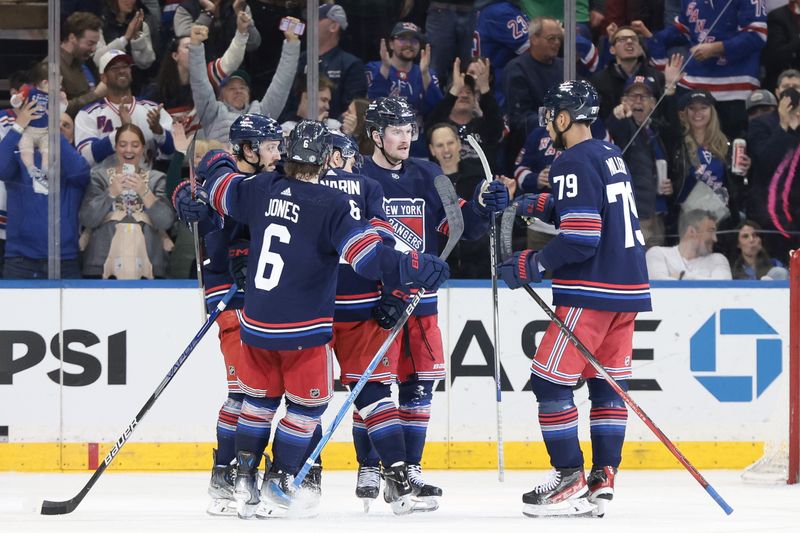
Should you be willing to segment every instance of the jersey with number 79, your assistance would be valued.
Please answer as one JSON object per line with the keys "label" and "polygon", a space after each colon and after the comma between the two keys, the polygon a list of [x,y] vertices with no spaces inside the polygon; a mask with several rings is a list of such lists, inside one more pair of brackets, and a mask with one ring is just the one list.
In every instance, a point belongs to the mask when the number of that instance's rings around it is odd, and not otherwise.
{"label": "jersey with number 79", "polygon": [[549,175],[554,201],[553,222],[561,232],[541,250],[538,258],[542,266],[552,273],[553,304],[558,305],[621,312],[651,311],[649,283],[645,259],[644,239],[640,228],[630,175],[619,148],[610,143],[590,138],[566,150],[552,164]]}
{"label": "jersey with number 79", "polygon": [[248,226],[251,236],[244,310],[240,319],[242,341],[253,346],[274,350],[298,350],[322,345],[331,341],[339,260],[340,256],[358,273],[366,278],[397,283],[399,252],[384,246],[378,232],[365,220],[360,208],[346,193],[323,185],[302,181],[276,173],[264,173],[249,177],[236,173],[223,174],[207,178],[211,203],[216,211]]}

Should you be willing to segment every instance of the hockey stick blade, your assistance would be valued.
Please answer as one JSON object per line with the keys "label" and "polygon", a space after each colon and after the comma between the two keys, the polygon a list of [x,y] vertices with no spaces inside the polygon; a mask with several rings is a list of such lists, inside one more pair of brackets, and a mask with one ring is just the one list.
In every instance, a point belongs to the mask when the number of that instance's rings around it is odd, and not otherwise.
{"label": "hockey stick blade", "polygon": [[734,510],[717,492],[652,420],[630,396],[610,375],[603,366],[588,349],[564,323],[538,294],[528,285],[522,285],[526,291],[542,309],[568,339],[591,365],[656,436],[725,512],[729,516]]}
{"label": "hockey stick blade", "polygon": [[[361,391],[409,318],[425,293],[425,289],[420,289],[412,298],[409,304],[382,344],[357,382],[354,386],[332,422],[292,482],[292,491],[298,490],[308,473],[315,463],[321,452],[340,424]],[[447,242],[440,255],[440,259],[446,259],[459,241],[464,230],[464,223],[458,197],[449,178],[443,175],[439,175],[434,178],[434,186],[441,199],[447,219],[448,231]],[[287,505],[291,502],[291,498],[281,489],[277,483],[271,483],[269,487],[270,493],[276,500]]]}
{"label": "hockey stick blade", "polygon": [[219,315],[226,307],[237,291],[237,287],[234,283],[206,320],[198,332],[174,364],[151,396],[115,442],[111,450],[86,484],[77,495],[67,501],[54,501],[44,500],[41,509],[41,515],[57,515],[68,514],[75,510],[96,482],[127,442],[136,428],[166,387],[174,377],[185,361],[216,320]]}
{"label": "hockey stick blade", "polygon": [[513,252],[513,246],[512,241],[513,231],[516,215],[516,206],[512,204],[504,210],[501,217],[499,251],[500,249],[500,261],[503,262],[509,258]]}

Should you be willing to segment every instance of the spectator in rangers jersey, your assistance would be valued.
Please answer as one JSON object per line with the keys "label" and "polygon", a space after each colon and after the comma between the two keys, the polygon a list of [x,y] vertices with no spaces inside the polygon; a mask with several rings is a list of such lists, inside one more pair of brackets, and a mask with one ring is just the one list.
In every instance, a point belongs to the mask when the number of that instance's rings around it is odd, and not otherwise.
{"label": "spectator in rangers jersey", "polygon": [[157,34],[152,33],[157,30],[158,24],[157,14],[152,12],[138,0],[106,0],[102,17],[103,25],[100,38],[94,56],[94,61],[98,64],[103,55],[109,50],[114,49],[120,50],[130,55],[136,68],[133,72],[133,92],[138,94],[145,84],[147,79],[147,71],[156,60],[155,50],[160,50],[160,45]]}
{"label": "spectator in rangers jersey", "polygon": [[648,273],[650,278],[655,280],[672,279],[731,280],[732,276],[730,266],[724,255],[712,251],[717,240],[716,221],[713,213],[701,210],[693,210],[681,214],[679,221],[679,230],[680,240],[678,245],[671,247],[656,246],[649,249],[646,255]]}
{"label": "spectator in rangers jersey", "polygon": [[208,38],[208,28],[201,25],[193,25],[189,50],[189,74],[194,103],[205,138],[227,142],[229,129],[234,120],[243,113],[253,113],[262,114],[272,118],[279,117],[285,106],[295,76],[300,49],[299,37],[291,30],[283,32],[285,37],[279,65],[275,75],[261,101],[251,101],[250,76],[243,70],[235,71],[222,80],[218,100],[207,74],[203,42]]}
{"label": "spectator in rangers jersey", "polygon": [[[250,227],[252,252],[248,257],[245,305],[241,320],[242,357],[237,376],[245,395],[237,429],[237,469],[234,494],[239,504],[239,515],[269,517],[314,513],[318,501],[297,502],[298,506],[287,508],[287,502],[274,496],[283,492],[293,502],[296,495],[289,486],[306,458],[310,441],[332,396],[330,347],[339,258],[346,260],[360,276],[390,284],[435,291],[448,275],[447,263],[429,254],[402,254],[382,244],[379,234],[352,205],[349,195],[318,184],[328,161],[331,148],[329,135],[321,123],[307,120],[297,125],[287,141],[286,175],[266,172],[249,179],[238,172],[231,158],[223,152],[209,152],[197,169],[211,190],[199,194],[210,198],[213,209]],[[412,512],[408,468],[402,457],[393,464],[383,466],[387,486],[383,494],[398,515]],[[257,467],[268,440],[271,424],[282,396],[286,397],[287,415],[278,423],[272,448],[274,456],[259,493],[257,485]],[[258,265],[265,256],[281,257],[266,274]],[[194,201],[199,219],[210,216],[206,202]],[[297,323],[311,324],[298,331]]]}
{"label": "spectator in rangers jersey", "polygon": [[62,77],[62,88],[68,97],[68,105],[67,112],[74,118],[79,110],[90,103],[105,97],[106,93],[106,84],[98,80],[94,65],[90,60],[95,52],[97,44],[100,38],[101,20],[93,14],[84,12],[74,12],[63,22],[60,49],[60,70]]}
{"label": "spectator in rangers jersey", "polygon": [[[520,215],[537,217],[560,228],[561,232],[538,252],[530,249],[516,253],[499,267],[499,275],[512,290],[541,280],[545,271],[553,272],[553,299],[556,314],[597,358],[624,391],[631,376],[631,352],[636,313],[651,310],[644,242],[632,202],[630,175],[618,147],[591,138],[590,123],[597,118],[600,97],[589,82],[568,81],[552,87],[544,97],[541,126],[546,127],[555,147],[565,151],[553,163],[549,178],[554,194],[533,195],[517,209]],[[627,413],[622,397],[598,373],[552,321],[538,346],[531,368],[530,384],[537,401],[539,424],[553,471],[546,481],[522,496],[526,516],[603,516],[614,493],[614,481],[621,459]],[[587,381],[591,403],[592,466],[587,480],[578,437],[578,412],[573,399],[573,387],[581,377]]]}
{"label": "spectator in rangers jersey", "polygon": [[500,111],[490,85],[490,65],[487,60],[479,58],[469,63],[466,72],[462,72],[460,59],[456,58],[452,66],[452,83],[444,98],[436,105],[426,118],[425,125],[426,131],[430,125],[441,122],[448,122],[456,126],[461,142],[461,158],[464,164],[477,167],[476,173],[482,172],[481,163],[475,151],[468,143],[467,136],[472,134],[480,143],[491,166],[496,166],[499,146],[503,136],[504,126]]}
{"label": "spectator in rangers jersey", "polygon": [[[402,97],[407,99],[410,105],[420,112],[418,119],[418,130],[424,118],[443,97],[435,71],[430,70],[430,43],[422,49],[423,37],[419,27],[409,22],[398,22],[394,27],[388,41],[381,40],[380,50],[381,60],[367,63],[368,97],[372,100],[381,97]],[[427,150],[423,140],[418,139],[412,145],[412,157],[427,157]],[[419,55],[419,65],[413,62]]]}
{"label": "spectator in rangers jersey", "polygon": [[107,97],[101,102],[89,105],[79,112],[75,121],[75,138],[79,152],[92,166],[100,163],[114,153],[115,139],[115,132],[118,127],[125,124],[136,124],[145,135],[145,160],[151,165],[159,155],[168,156],[172,154],[174,149],[171,133],[172,120],[162,106],[151,101],[136,99],[131,92],[132,75],[131,70],[132,59],[122,51],[113,49],[106,52],[99,64],[101,79],[108,87]]}
{"label": "spectator in rangers jersey", "polygon": [[[0,179],[5,183],[7,194],[7,214],[5,257],[3,277],[7,279],[48,279],[48,229],[50,221],[48,217],[48,180],[34,179],[29,175],[20,157],[18,146],[22,134],[39,112],[34,101],[27,101],[16,113],[15,121],[0,142]],[[80,269],[78,261],[78,237],[79,233],[78,210],[89,180],[89,166],[65,137],[61,136],[60,159],[61,221],[60,251],[61,261],[61,278],[80,278]],[[43,165],[39,157],[34,157],[38,166]]]}
{"label": "spectator in rangers jersey", "polygon": [[[495,80],[504,80],[504,70],[507,64],[517,56],[527,51],[530,46],[528,30],[529,23],[528,18],[520,9],[518,0],[496,0],[479,10],[477,21],[474,54],[488,59],[494,72]],[[495,96],[501,109],[505,109],[506,100],[504,87],[501,82],[495,88]]]}
{"label": "spectator in rangers jersey", "polygon": [[[395,232],[396,249],[431,253],[438,248],[438,233],[447,233],[446,217],[441,201],[432,185],[433,178],[443,172],[436,164],[410,157],[411,144],[417,135],[415,110],[401,97],[379,98],[371,103],[366,115],[366,128],[375,146],[372,157],[366,157],[362,173],[378,181],[385,191],[384,208]],[[434,383],[445,377],[445,362],[437,316],[437,296],[432,291],[424,296],[406,325],[404,333],[396,339],[394,347],[401,355],[398,364],[400,414],[406,439],[406,460],[409,464],[410,479],[415,497],[434,509],[438,507],[437,498],[443,494],[441,488],[425,483],[420,465],[426,438]],[[483,180],[469,202],[464,201],[461,208],[465,223],[464,239],[471,240],[486,234],[490,213],[504,210],[508,203],[508,192],[503,182]],[[376,310],[377,321],[387,329],[392,328],[406,308],[407,291],[385,283],[380,305]]]}
{"label": "spectator in rangers jersey", "polygon": [[[341,49],[339,45],[342,34],[348,27],[348,20],[344,9],[339,5],[327,3],[319,6],[319,75],[327,77],[333,84],[329,113],[332,118],[339,119],[346,110],[354,98],[367,96],[367,88],[364,63],[357,57]],[[300,57],[298,72],[305,76],[307,59],[305,51]],[[293,94],[295,103],[297,95]]]}
{"label": "spectator in rangers jersey", "polygon": [[[745,99],[751,91],[759,88],[759,67],[760,53],[766,42],[767,36],[766,9],[762,0],[732,0],[728,2],[698,2],[691,0],[681,0],[681,13],[673,24],[653,36],[642,23],[635,26],[648,39],[647,43],[654,63],[662,70],[668,61],[667,50],[672,46],[690,45],[692,59],[688,63],[680,87],[690,90],[706,90],[714,97],[724,133],[730,138],[738,137],[747,130],[747,117],[745,109]],[[708,31],[713,23],[713,30]]]}
{"label": "spectator in rangers jersey", "polygon": [[614,108],[620,101],[626,81],[633,76],[649,77],[655,79],[655,87],[659,91],[655,96],[660,96],[660,88],[664,87],[664,75],[648,63],[637,32],[631,26],[623,26],[618,28],[614,25],[609,25],[609,49],[614,58],[614,62],[610,63],[602,70],[591,76],[591,82],[596,87],[601,99],[600,118],[606,121]]}
{"label": "spectator in rangers jersey", "polygon": [[166,233],[176,219],[165,193],[166,176],[161,172],[144,167],[145,136],[141,129],[133,124],[123,124],[114,134],[116,157],[107,159],[92,170],[91,180],[79,212],[80,222],[87,232],[87,240],[82,269],[84,277],[108,279],[152,279],[166,277],[167,255],[174,245]]}

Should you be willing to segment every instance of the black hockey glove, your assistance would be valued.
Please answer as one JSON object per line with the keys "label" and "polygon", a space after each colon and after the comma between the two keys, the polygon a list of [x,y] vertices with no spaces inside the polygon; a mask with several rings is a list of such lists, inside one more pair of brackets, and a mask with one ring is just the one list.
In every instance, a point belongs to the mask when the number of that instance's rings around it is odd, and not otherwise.
{"label": "black hockey glove", "polygon": [[408,303],[402,298],[392,293],[384,292],[378,305],[373,311],[373,316],[378,324],[381,328],[389,330],[393,328],[408,307]]}
{"label": "black hockey glove", "polygon": [[249,241],[243,239],[239,239],[232,242],[229,246],[229,271],[235,283],[240,290],[245,290],[247,279],[247,264],[249,252]]}

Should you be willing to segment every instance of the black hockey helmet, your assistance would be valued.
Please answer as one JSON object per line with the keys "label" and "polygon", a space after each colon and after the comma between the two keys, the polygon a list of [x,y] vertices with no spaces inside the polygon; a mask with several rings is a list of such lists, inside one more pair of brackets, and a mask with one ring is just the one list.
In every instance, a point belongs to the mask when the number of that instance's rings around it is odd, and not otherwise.
{"label": "black hockey helmet", "polygon": [[290,133],[287,142],[287,159],[291,161],[316,165],[323,165],[332,149],[331,138],[331,134],[324,124],[320,122],[306,119],[299,122]]}
{"label": "black hockey helmet", "polygon": [[376,131],[382,136],[384,128],[388,126],[400,126],[412,124],[412,140],[417,140],[419,130],[418,130],[416,110],[409,104],[405,98],[399,97],[380,97],[370,103],[365,114],[365,125],[367,135],[371,138],[372,132]]}
{"label": "black hockey helmet", "polygon": [[355,165],[358,169],[363,165],[363,157],[359,150],[357,143],[353,138],[338,131],[334,131],[330,131],[331,137],[332,149],[339,151],[344,159],[355,158]]}
{"label": "black hockey helmet", "polygon": [[[254,152],[258,152],[261,141],[278,141],[282,143],[283,139],[283,135],[281,127],[279,123],[273,119],[262,114],[250,113],[246,113],[241,115],[234,120],[230,127],[229,134],[229,141],[232,147],[233,153],[237,156],[242,157],[242,142],[248,142]],[[282,153],[283,149],[281,144],[280,150]]]}
{"label": "black hockey helmet", "polygon": [[560,111],[567,110],[573,122],[583,122],[591,124],[598,117],[600,102],[599,96],[592,84],[583,80],[571,80],[551,87],[544,96],[543,106],[539,110],[539,125],[545,128],[548,123],[553,121]]}

